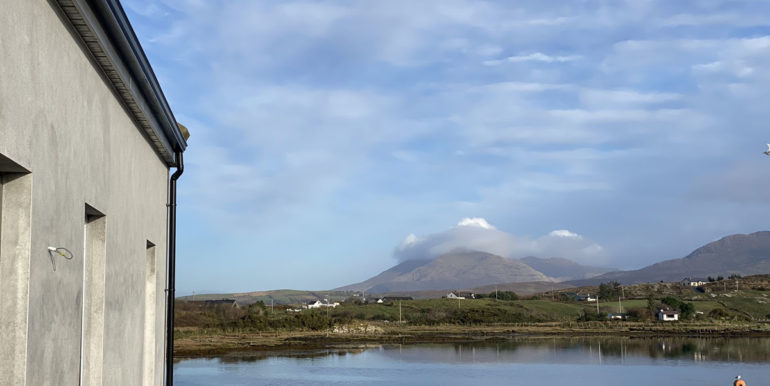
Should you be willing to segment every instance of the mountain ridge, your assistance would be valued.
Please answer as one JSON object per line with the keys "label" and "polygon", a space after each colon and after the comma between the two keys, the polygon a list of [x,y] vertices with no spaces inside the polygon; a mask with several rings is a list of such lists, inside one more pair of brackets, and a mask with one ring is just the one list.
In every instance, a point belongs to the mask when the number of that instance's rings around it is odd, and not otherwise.
{"label": "mountain ridge", "polygon": [[[409,260],[396,265],[367,280],[334,289],[340,291],[362,291],[383,293],[398,292],[443,290],[478,287],[499,284],[530,282],[555,282],[552,277],[529,265],[522,259],[510,259],[482,251],[466,250],[456,250],[431,259]],[[597,269],[602,273],[612,270],[584,266],[567,259],[559,258],[542,259],[534,257],[525,258],[534,264],[538,264],[544,269],[565,274],[570,270],[579,272],[581,278]]]}
{"label": "mountain ridge", "polygon": [[633,284],[646,282],[671,281],[677,281],[685,278],[704,279],[708,276],[750,275],[761,273],[770,273],[770,231],[759,231],[748,234],[735,234],[726,236],[698,248],[685,257],[666,260],[635,270],[609,272],[586,280],[575,280],[567,282],[574,285],[590,285],[611,280],[615,280],[625,284]]}

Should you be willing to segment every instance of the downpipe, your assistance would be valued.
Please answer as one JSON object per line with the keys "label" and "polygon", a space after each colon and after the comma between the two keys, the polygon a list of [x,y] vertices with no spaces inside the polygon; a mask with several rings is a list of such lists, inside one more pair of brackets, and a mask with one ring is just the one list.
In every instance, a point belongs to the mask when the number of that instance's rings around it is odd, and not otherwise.
{"label": "downpipe", "polygon": [[176,247],[176,218],[177,196],[177,181],[184,171],[183,154],[180,150],[175,153],[176,163],[176,170],[172,175],[169,182],[169,203],[168,214],[169,218],[168,253],[167,303],[166,332],[166,386],[173,386],[174,347],[174,317],[175,295],[175,269]]}

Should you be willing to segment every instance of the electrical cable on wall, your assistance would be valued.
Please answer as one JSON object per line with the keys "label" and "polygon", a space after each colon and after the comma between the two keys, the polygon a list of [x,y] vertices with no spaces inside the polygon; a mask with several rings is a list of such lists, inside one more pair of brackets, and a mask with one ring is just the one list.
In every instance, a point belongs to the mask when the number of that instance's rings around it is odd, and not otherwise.
{"label": "electrical cable on wall", "polygon": [[48,246],[48,251],[54,271],[56,271],[56,266],[54,258],[56,254],[61,256],[70,261],[73,257],[73,253],[66,248],[62,247],[52,247]]}

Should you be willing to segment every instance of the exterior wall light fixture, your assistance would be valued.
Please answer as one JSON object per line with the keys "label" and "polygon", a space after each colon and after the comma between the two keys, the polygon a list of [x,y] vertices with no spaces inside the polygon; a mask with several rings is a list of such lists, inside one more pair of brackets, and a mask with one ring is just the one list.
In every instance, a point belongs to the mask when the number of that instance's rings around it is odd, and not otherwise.
{"label": "exterior wall light fixture", "polygon": [[48,251],[54,271],[56,271],[56,266],[54,256],[58,255],[70,261],[73,257],[73,253],[66,248],[62,247],[55,247],[49,246]]}

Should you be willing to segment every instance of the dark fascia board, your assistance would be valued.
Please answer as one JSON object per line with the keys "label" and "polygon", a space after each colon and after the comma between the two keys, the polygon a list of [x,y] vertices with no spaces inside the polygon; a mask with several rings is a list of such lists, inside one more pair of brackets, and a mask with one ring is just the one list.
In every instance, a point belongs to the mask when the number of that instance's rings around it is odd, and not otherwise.
{"label": "dark fascia board", "polygon": [[120,48],[125,60],[135,69],[135,77],[140,81],[140,85],[159,116],[158,118],[166,135],[176,151],[184,151],[187,145],[186,140],[178,126],[172,111],[164,95],[151,66],[119,0],[93,1],[102,8],[106,5],[109,10],[102,15],[109,27],[117,44]]}
{"label": "dark fascia board", "polygon": [[55,0],[94,59],[138,123],[145,131],[161,156],[170,166],[175,166],[174,152],[182,152],[187,148],[186,140],[179,127],[137,38],[119,1],[115,0]]}

